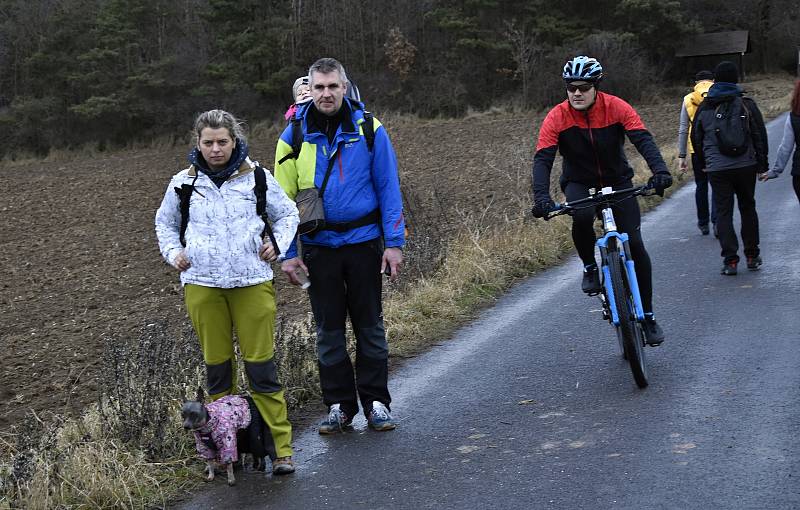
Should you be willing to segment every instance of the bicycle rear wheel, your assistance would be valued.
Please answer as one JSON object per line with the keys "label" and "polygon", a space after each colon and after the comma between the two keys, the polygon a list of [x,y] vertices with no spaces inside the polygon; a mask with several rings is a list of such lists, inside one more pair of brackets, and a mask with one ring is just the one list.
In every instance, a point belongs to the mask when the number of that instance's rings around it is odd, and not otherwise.
{"label": "bicycle rear wheel", "polygon": [[641,327],[636,320],[633,311],[633,302],[617,242],[609,243],[607,251],[607,260],[613,292],[613,297],[619,320],[617,327],[617,332],[622,341],[624,357],[628,361],[635,381],[638,387],[644,388],[648,385],[648,381]]}

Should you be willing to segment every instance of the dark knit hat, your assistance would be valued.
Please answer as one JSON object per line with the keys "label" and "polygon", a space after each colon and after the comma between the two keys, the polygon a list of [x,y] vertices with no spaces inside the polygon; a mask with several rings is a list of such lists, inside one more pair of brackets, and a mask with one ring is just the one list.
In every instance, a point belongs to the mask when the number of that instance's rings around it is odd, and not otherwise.
{"label": "dark knit hat", "polygon": [[714,75],[711,71],[707,70],[699,70],[695,75],[694,80],[697,82],[705,80],[714,80]]}
{"label": "dark knit hat", "polygon": [[733,62],[727,61],[722,61],[714,68],[714,81],[719,82],[738,83],[739,73],[737,66]]}

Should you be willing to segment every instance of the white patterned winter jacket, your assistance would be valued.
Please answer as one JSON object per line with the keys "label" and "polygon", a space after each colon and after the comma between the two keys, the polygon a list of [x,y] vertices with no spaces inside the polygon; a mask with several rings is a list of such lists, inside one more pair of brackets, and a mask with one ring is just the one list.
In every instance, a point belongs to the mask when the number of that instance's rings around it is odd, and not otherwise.
{"label": "white patterned winter jacket", "polygon": [[[233,175],[218,188],[206,174],[199,172],[191,166],[172,177],[155,218],[155,227],[161,253],[165,260],[173,266],[177,255],[184,249],[180,242],[180,201],[175,189],[194,182],[195,192],[191,194],[189,219],[185,233],[185,252],[192,266],[180,275],[181,283],[220,288],[233,288],[255,285],[273,279],[271,266],[259,258],[258,251],[262,244],[261,234],[265,226],[256,210],[254,163],[248,157]],[[278,245],[282,254],[286,252],[295,235],[299,219],[295,202],[289,199],[272,175],[267,171],[266,209]]]}

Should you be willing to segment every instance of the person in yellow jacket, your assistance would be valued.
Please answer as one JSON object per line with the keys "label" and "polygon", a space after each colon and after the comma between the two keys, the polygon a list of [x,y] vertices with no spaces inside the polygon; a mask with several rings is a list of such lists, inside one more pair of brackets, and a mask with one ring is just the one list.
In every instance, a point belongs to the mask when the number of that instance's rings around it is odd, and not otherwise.
{"label": "person in yellow jacket", "polygon": [[696,185],[695,196],[697,215],[697,225],[703,235],[708,235],[710,231],[709,226],[709,218],[714,229],[714,235],[717,236],[715,208],[712,201],[709,212],[709,184],[707,175],[702,165],[697,159],[691,143],[691,127],[697,108],[703,101],[709,89],[713,83],[713,72],[706,70],[701,70],[695,76],[695,85],[692,91],[683,98],[681,109],[678,136],[678,151],[680,171],[685,173],[687,169],[687,148],[691,158],[692,168]]}

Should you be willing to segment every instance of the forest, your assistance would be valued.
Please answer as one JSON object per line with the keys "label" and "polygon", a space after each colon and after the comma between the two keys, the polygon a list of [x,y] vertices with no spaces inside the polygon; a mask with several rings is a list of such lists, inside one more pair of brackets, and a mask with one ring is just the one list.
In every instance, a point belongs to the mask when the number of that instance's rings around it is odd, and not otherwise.
{"label": "forest", "polygon": [[796,0],[601,0],[526,1],[496,0],[93,0],[0,0],[0,133],[5,142],[0,149],[0,157],[43,155],[53,149],[75,149],[91,144],[99,150],[169,137],[182,140],[195,113],[218,106],[230,110],[249,121],[277,120],[291,100],[290,85],[317,58],[330,55],[342,61],[371,110],[413,113],[421,117],[455,116],[503,102],[536,110],[562,99],[558,71],[568,57],[584,52],[599,58],[608,70],[605,86],[633,101],[645,97],[664,83],[687,83],[693,72],[673,54],[689,34],[748,29],[753,48],[745,60],[750,71],[795,71],[800,33],[799,10]]}

